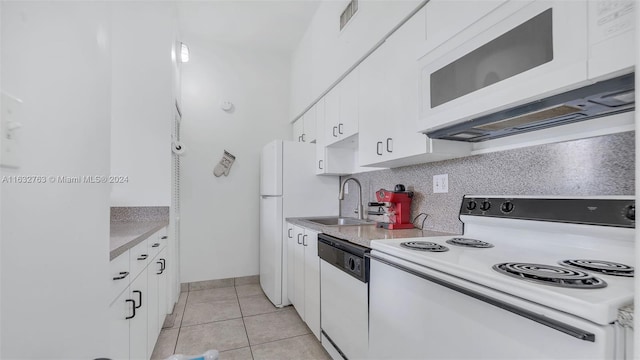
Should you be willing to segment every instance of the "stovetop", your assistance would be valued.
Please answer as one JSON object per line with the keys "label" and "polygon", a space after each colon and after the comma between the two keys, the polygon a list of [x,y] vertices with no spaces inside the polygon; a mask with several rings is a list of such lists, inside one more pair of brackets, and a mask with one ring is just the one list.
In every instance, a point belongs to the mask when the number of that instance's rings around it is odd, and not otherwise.
{"label": "stovetop", "polygon": [[[634,250],[634,228],[629,226],[624,227],[600,225],[595,226],[582,223],[579,214],[571,213],[572,222],[515,219],[505,216],[488,216],[468,214],[463,201],[461,219],[465,224],[464,234],[456,237],[434,237],[409,239],[379,240],[371,241],[372,254],[389,255],[406,261],[451,275],[539,304],[603,324],[616,320],[617,309],[633,301],[633,276],[629,276],[629,268],[635,267]],[[448,250],[436,252],[412,249],[401,244],[409,241],[433,243],[430,247],[444,247]],[[480,248],[458,246],[451,243],[454,238],[474,239],[462,242],[485,244],[493,246]],[[623,276],[596,272],[588,266],[619,270]],[[516,198],[509,197],[516,207],[520,206],[520,216],[528,215]],[[544,283],[544,278],[552,275],[557,275],[561,278]],[[511,270],[524,270],[524,274],[516,275]],[[595,264],[586,264],[584,260],[594,260]],[[608,207],[600,201],[597,206]],[[554,210],[561,211],[562,206]],[[572,206],[579,206],[573,201]]]}

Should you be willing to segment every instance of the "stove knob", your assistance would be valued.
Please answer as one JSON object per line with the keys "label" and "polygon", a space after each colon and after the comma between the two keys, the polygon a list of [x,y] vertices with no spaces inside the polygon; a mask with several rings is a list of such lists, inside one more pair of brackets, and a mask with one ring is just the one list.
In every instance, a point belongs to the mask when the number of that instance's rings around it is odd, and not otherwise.
{"label": "stove knob", "polygon": [[491,205],[490,202],[485,200],[485,201],[482,202],[480,208],[482,211],[486,211],[490,209]]}
{"label": "stove knob", "polygon": [[468,202],[466,208],[467,210],[471,211],[477,208],[477,203],[473,200],[472,200]]}
{"label": "stove knob", "polygon": [[501,211],[505,213],[509,213],[509,212],[513,211],[514,207],[513,203],[509,201],[508,201],[501,203]]}
{"label": "stove knob", "polygon": [[627,207],[625,217],[630,220],[635,221],[635,205],[631,205]]}

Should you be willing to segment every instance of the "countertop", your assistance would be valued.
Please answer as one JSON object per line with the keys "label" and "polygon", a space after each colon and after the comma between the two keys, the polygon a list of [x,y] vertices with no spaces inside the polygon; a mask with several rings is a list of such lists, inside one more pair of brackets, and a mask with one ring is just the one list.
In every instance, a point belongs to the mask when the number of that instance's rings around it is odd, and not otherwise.
{"label": "countertop", "polygon": [[372,240],[388,239],[409,238],[443,236],[452,236],[456,234],[427,230],[413,229],[387,230],[382,228],[378,228],[374,225],[360,225],[338,226],[327,226],[308,221],[304,218],[288,218],[285,220],[292,224],[307,228],[346,240],[361,246],[370,247]]}
{"label": "countertop", "polygon": [[166,221],[134,221],[128,222],[122,221],[116,222],[112,222],[110,228],[110,260],[114,259],[136,245],[143,241],[156,232],[169,224],[168,218]]}
{"label": "countertop", "polygon": [[633,329],[634,327],[634,304],[631,304],[621,308],[618,312],[618,323],[623,326],[626,327]]}
{"label": "countertop", "polygon": [[110,260],[114,259],[136,245],[143,241],[162,228],[169,224],[169,207],[111,207],[111,214],[110,237]]}

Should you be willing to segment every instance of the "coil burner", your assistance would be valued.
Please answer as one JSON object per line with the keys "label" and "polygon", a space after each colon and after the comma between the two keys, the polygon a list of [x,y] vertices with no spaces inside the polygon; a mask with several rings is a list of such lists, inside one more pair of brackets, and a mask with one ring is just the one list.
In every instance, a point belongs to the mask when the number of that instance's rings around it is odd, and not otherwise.
{"label": "coil burner", "polygon": [[493,245],[487,242],[482,241],[474,239],[457,237],[447,240],[446,243],[457,246],[465,247],[478,248],[489,248],[493,247]]}
{"label": "coil burner", "polygon": [[589,289],[603,288],[607,286],[606,282],[587,273],[582,271],[569,269],[562,267],[541,264],[521,263],[501,263],[493,266],[493,269],[501,273],[520,279],[542,284],[568,288]]}
{"label": "coil burner", "polygon": [[423,241],[415,241],[411,242],[404,242],[400,244],[401,246],[412,249],[421,251],[432,252],[445,252],[449,250],[447,247],[436,243]]}
{"label": "coil burner", "polygon": [[623,264],[607,261],[599,260],[577,259],[561,260],[559,264],[564,266],[596,272],[607,275],[629,277],[634,277],[634,268],[630,266]]}

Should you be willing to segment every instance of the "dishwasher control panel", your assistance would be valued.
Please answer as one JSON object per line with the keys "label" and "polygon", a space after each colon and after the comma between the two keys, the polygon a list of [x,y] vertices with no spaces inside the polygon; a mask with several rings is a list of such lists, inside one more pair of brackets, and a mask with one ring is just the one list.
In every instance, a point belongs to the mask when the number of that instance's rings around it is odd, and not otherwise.
{"label": "dishwasher control panel", "polygon": [[367,256],[371,249],[357,245],[344,240],[340,239],[321,233],[318,237],[318,256],[323,260],[350,275],[363,282],[367,283],[369,279],[369,259]]}

